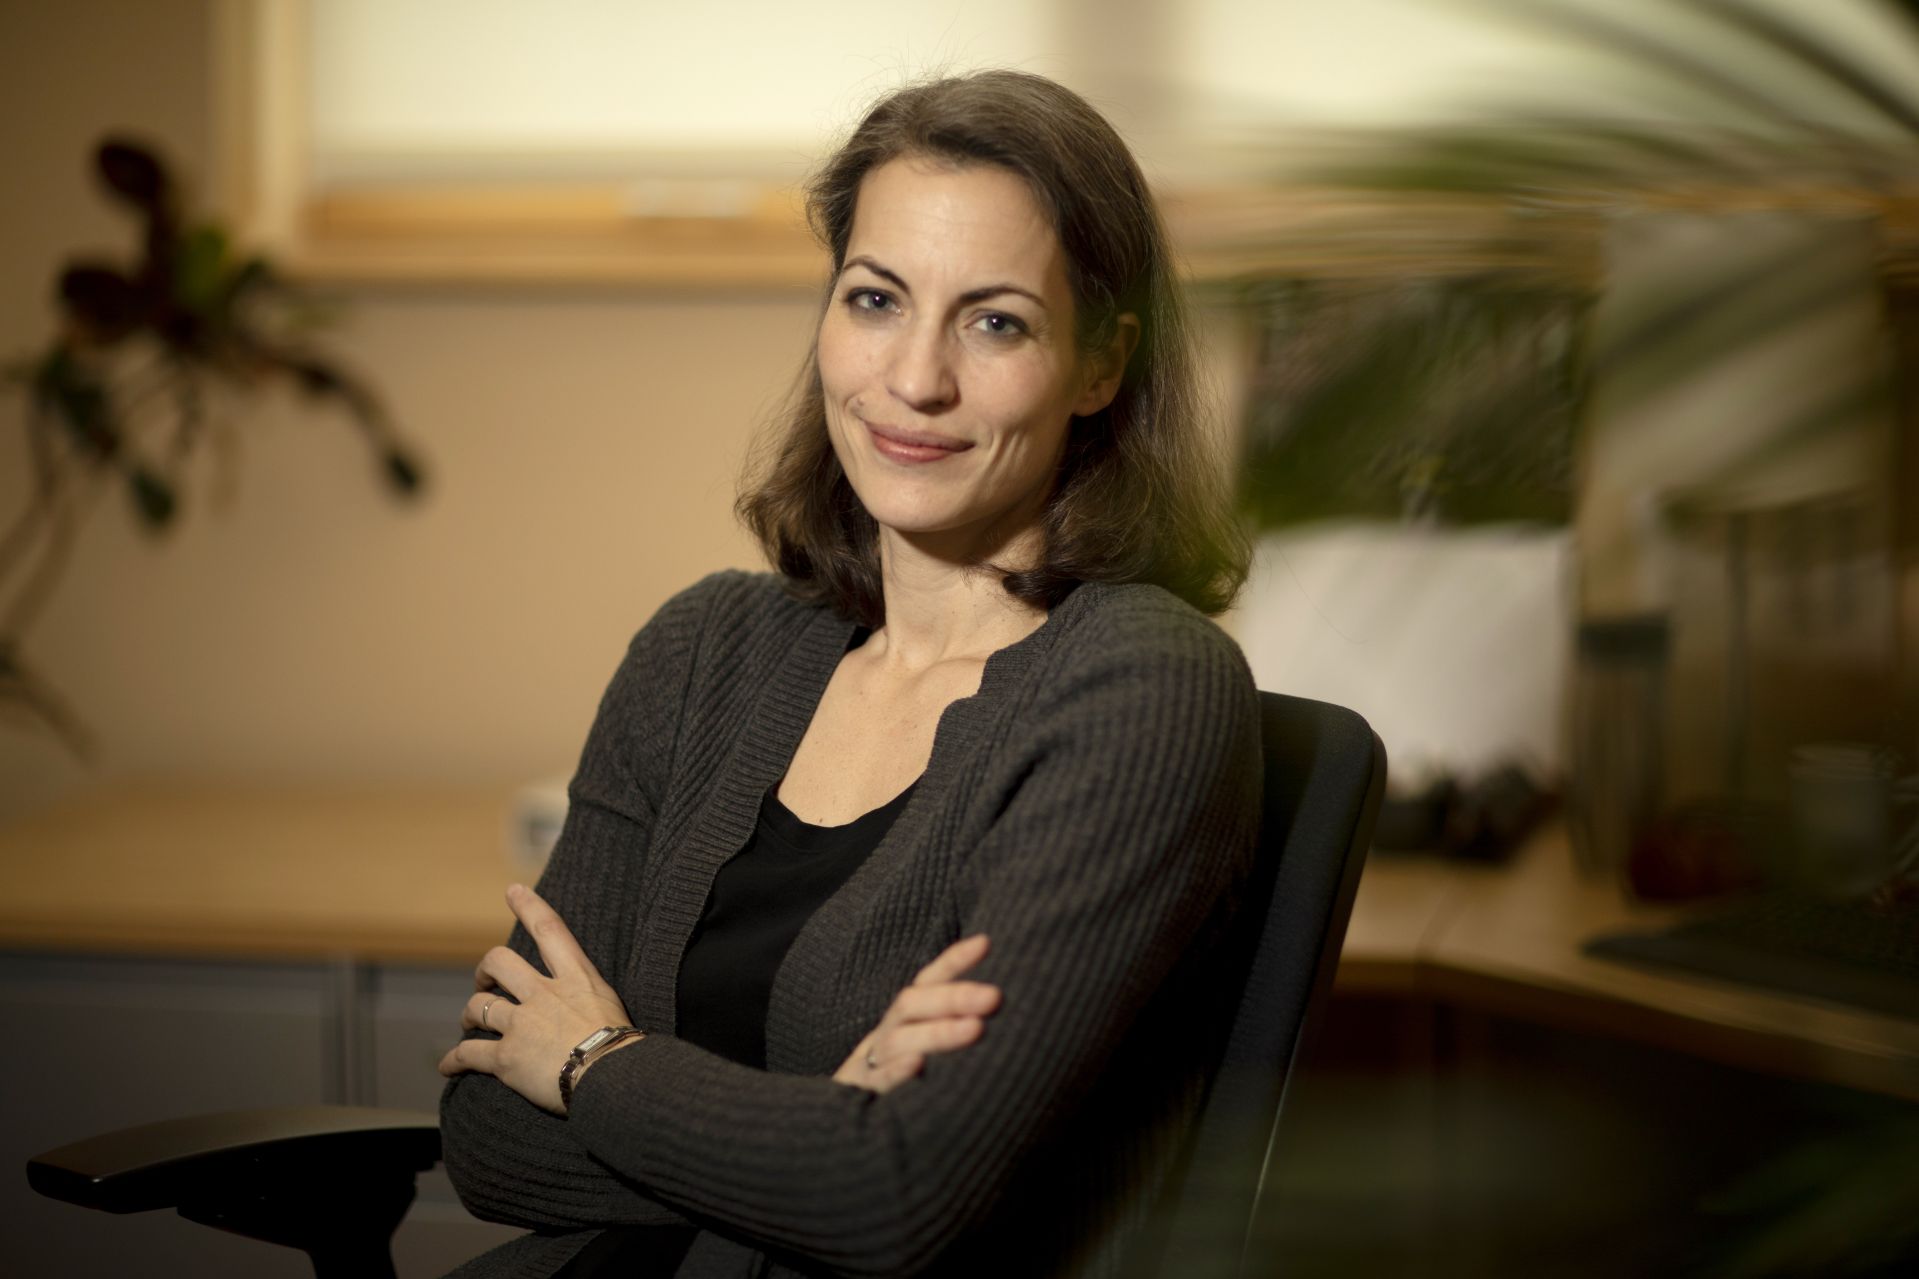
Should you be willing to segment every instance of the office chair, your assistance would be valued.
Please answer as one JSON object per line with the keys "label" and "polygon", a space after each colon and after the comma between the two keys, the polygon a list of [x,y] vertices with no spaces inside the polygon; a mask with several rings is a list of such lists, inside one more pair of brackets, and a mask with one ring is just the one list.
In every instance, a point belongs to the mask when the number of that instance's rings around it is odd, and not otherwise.
{"label": "office chair", "polygon": [[[1235,999],[1217,1075],[1188,1146],[1145,1236],[1128,1251],[1132,1273],[1188,1276],[1237,1275],[1245,1264],[1286,1088],[1332,979],[1385,782],[1384,748],[1361,716],[1337,706],[1261,692],[1264,793],[1255,877],[1229,945],[1247,980]],[[307,1251],[318,1279],[391,1278],[390,1238],[413,1199],[415,1173],[432,1167],[441,1155],[436,1115],[347,1107],[290,1107],[202,1116],[122,1130],[42,1154],[28,1163],[29,1182],[42,1195],[119,1214],[171,1207],[190,1220]]]}
{"label": "office chair", "polygon": [[1263,794],[1258,859],[1236,934],[1233,967],[1248,974],[1233,1008],[1221,1063],[1180,1167],[1166,1189],[1153,1231],[1133,1248],[1128,1274],[1199,1278],[1239,1276],[1247,1269],[1285,1095],[1330,991],[1384,789],[1387,759],[1380,739],[1358,713],[1326,703],[1262,691]]}

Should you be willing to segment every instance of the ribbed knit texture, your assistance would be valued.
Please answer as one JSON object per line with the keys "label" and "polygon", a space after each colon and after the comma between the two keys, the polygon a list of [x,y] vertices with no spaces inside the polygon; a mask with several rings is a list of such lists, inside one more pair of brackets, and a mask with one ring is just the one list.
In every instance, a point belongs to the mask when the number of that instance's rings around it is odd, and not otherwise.
{"label": "ribbed knit texture", "polygon": [[[1237,648],[1210,622],[1156,586],[1081,585],[1029,636],[988,659],[978,694],[947,707],[922,782],[875,853],[803,928],[777,974],[767,1018],[767,1071],[736,1065],[673,1036],[677,966],[719,866],[748,840],[762,795],[785,771],[854,629],[850,621],[789,599],[768,575],[714,575],[669,602],[636,638],[605,696],[573,783],[570,816],[541,885],[649,1037],[600,1061],[580,1082],[569,1119],[550,1117],[485,1075],[454,1079],[441,1107],[447,1166],[464,1201],[479,1216],[557,1233],[487,1253],[461,1275],[549,1275],[586,1242],[585,1226],[691,1220],[705,1227],[681,1275],[1113,1273],[1153,1197],[1216,1060],[1225,1020],[1211,947],[1250,865],[1259,807],[1260,752],[1255,687]],[[930,1059],[922,1076],[880,1096],[829,1078],[915,972],[955,939],[988,933],[991,950],[971,976],[999,985],[1005,997],[978,1044]],[[508,944],[535,957],[522,928]]]}

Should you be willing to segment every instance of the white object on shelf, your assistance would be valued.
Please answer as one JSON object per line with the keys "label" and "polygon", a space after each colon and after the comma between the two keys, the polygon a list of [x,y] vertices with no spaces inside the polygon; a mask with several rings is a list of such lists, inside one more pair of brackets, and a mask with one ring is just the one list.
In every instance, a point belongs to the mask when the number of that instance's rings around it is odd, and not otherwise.
{"label": "white object on shelf", "polygon": [[1505,763],[1517,763],[1550,785],[1563,774],[1562,708],[1572,625],[1570,536],[1563,528],[1488,526],[1460,529],[1356,522],[1307,526],[1263,537],[1234,626],[1260,688],[1346,705],[1368,718],[1387,748],[1395,791],[1414,790],[1436,774],[1472,778]]}

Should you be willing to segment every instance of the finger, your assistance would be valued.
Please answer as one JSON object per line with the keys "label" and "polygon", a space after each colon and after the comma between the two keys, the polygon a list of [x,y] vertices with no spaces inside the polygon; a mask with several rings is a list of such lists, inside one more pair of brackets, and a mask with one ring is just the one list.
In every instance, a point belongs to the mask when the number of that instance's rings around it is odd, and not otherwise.
{"label": "finger", "polygon": [[883,1058],[876,1058],[878,1064],[867,1073],[861,1085],[882,1093],[918,1075],[924,1067],[924,1057],[910,1052],[895,1052]]}
{"label": "finger", "polygon": [[504,1034],[512,1011],[517,1006],[510,996],[498,991],[476,992],[463,1007],[461,1021],[462,1029],[482,1029]]}
{"label": "finger", "polygon": [[983,1020],[976,1017],[957,1017],[916,1023],[893,1032],[875,1053],[876,1057],[887,1057],[898,1054],[924,1056],[952,1051],[969,1046],[980,1039],[984,1026]]}
{"label": "finger", "polygon": [[869,1056],[874,1046],[874,1035],[869,1035],[860,1041],[832,1076],[835,1081],[860,1086],[872,1067],[867,1064],[874,1059]]}
{"label": "finger", "polygon": [[998,987],[986,983],[972,982],[950,982],[938,985],[906,987],[897,995],[889,1015],[895,1023],[964,1015],[982,1016],[997,1010],[1002,995]]}
{"label": "finger", "polygon": [[900,1030],[877,1034],[864,1042],[850,1065],[858,1065],[847,1074],[835,1075],[842,1081],[882,1093],[922,1072],[927,1058],[931,1054],[955,1051],[976,1042],[983,1033],[983,1022],[977,1018],[958,1018],[922,1023]]}
{"label": "finger", "polygon": [[560,915],[532,889],[515,883],[507,889],[507,903],[534,941],[550,973],[556,977],[598,974]]}
{"label": "finger", "polygon": [[439,1073],[448,1077],[467,1072],[495,1074],[498,1067],[499,1041],[478,1039],[460,1041],[444,1055],[438,1065]]}
{"label": "finger", "polygon": [[544,980],[538,970],[517,953],[504,946],[495,946],[484,955],[475,970],[476,994],[503,991],[521,999],[539,980]]}
{"label": "finger", "polygon": [[979,961],[987,951],[988,941],[986,934],[976,934],[952,944],[921,970],[914,980],[913,985],[928,985],[952,980]]}
{"label": "finger", "polygon": [[845,1082],[883,1093],[896,1084],[917,1074],[923,1065],[923,1060],[907,1046],[891,1042],[887,1036],[875,1034],[862,1043],[848,1063],[850,1075],[837,1076]]}

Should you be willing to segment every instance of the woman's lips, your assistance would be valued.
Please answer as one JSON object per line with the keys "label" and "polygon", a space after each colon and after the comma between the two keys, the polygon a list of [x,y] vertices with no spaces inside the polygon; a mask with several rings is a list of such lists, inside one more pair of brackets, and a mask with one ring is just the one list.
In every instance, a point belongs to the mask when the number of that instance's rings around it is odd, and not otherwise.
{"label": "woman's lips", "polygon": [[939,461],[971,448],[972,443],[929,434],[879,427],[864,422],[878,452],[884,457],[899,463],[916,464]]}

